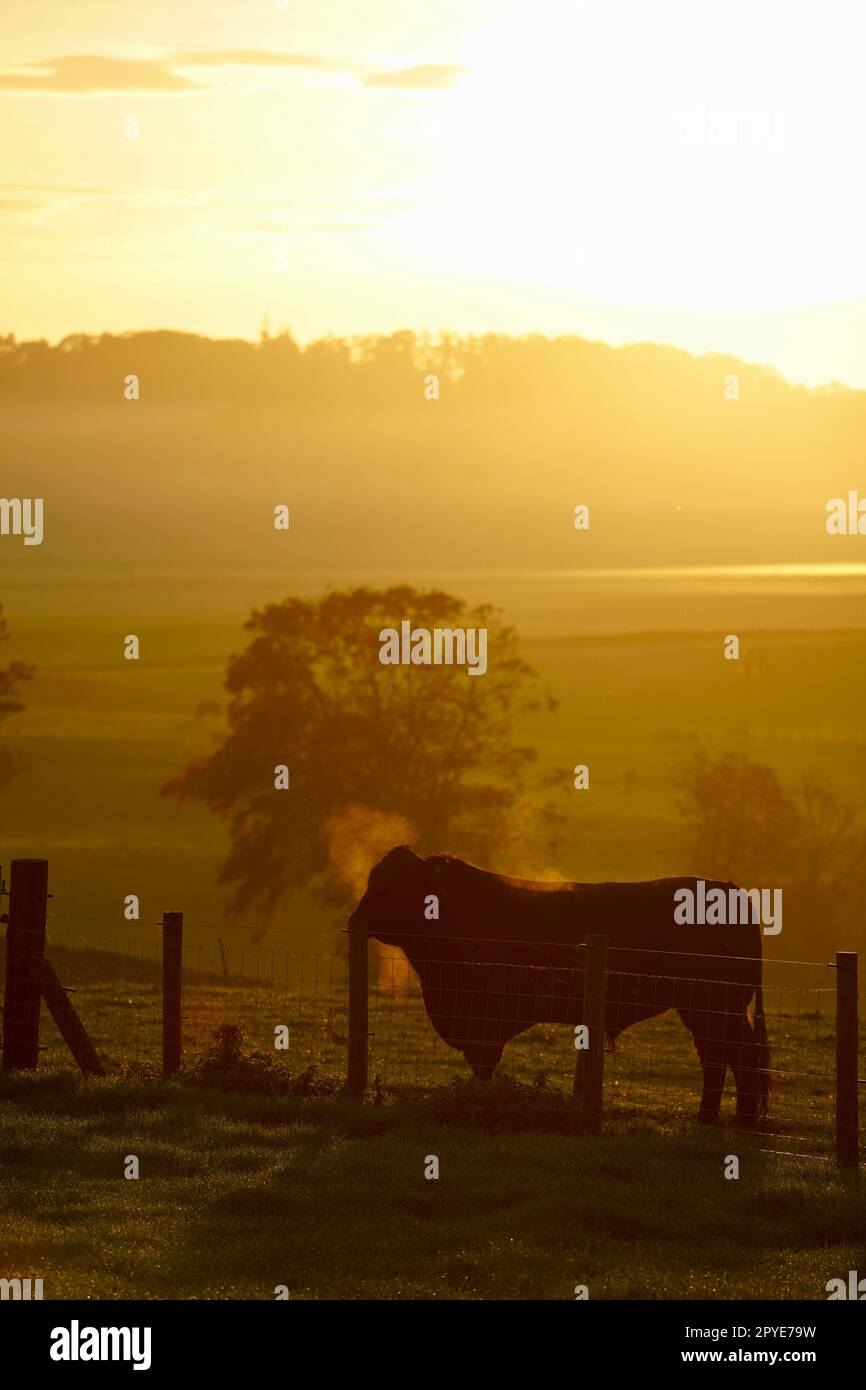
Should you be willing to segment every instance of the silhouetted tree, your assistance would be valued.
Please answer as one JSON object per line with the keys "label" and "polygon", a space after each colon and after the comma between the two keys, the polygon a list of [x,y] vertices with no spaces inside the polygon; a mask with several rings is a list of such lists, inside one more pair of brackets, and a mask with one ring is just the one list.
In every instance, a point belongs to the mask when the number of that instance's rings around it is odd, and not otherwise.
{"label": "silhouetted tree", "polygon": [[[235,886],[230,910],[272,910],[285,893],[308,886],[329,902],[360,893],[372,863],[397,842],[410,842],[422,853],[449,851],[469,855],[491,865],[500,860],[548,864],[560,818],[524,780],[535,750],[514,741],[514,726],[519,717],[554,705],[517,652],[516,635],[490,606],[473,609],[447,593],[401,586],[378,591],[361,587],[311,600],[291,598],[253,613],[246,626],[252,637],[247,649],[229,660],[225,684],[229,695],[227,736],[212,754],[196,761],[162,787],[162,794],[202,802],[229,822],[231,846],[220,880]],[[405,619],[422,628],[486,627],[488,634],[488,667],[485,675],[469,676],[467,666],[382,666],[379,632]],[[275,790],[274,769],[282,763],[290,769],[290,789]]]}
{"label": "silhouetted tree", "polygon": [[801,814],[771,768],[734,753],[713,759],[701,750],[676,775],[676,786],[679,793],[679,808],[685,821],[687,853],[696,873],[709,877],[749,880],[749,886],[789,877],[795,867],[796,845],[803,831]]}
{"label": "silhouetted tree", "polygon": [[831,923],[849,925],[853,904],[862,913],[862,878],[866,862],[866,837],[854,809],[832,788],[815,776],[804,776],[789,790],[784,787],[773,769],[736,753],[713,758],[702,750],[680,769],[676,778],[690,871],[704,876],[732,880],[743,887],[784,887],[790,894],[785,916],[803,945],[821,935]]}
{"label": "silhouetted tree", "polygon": [[[19,661],[14,661],[4,667],[0,667],[0,722],[4,721],[11,715],[21,710],[25,707],[16,696],[20,686],[32,676],[34,668]],[[0,735],[0,786],[8,781],[20,768],[20,761]],[[0,643],[7,641],[9,636],[2,606],[0,604]]]}

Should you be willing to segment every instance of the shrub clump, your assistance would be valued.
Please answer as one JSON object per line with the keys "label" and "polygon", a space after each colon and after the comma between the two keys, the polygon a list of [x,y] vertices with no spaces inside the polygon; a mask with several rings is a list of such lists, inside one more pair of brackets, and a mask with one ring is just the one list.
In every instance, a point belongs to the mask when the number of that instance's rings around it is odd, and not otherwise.
{"label": "shrub clump", "polygon": [[465,1126],[491,1131],[519,1131],[538,1130],[573,1133],[581,1129],[581,1111],[572,1098],[553,1088],[543,1074],[538,1074],[528,1086],[503,1073],[486,1082],[456,1077],[449,1084],[413,1101],[415,1113],[437,1123]]}
{"label": "shrub clump", "polygon": [[178,1079],[184,1084],[231,1092],[276,1096],[315,1097],[336,1095],[344,1089],[344,1078],[324,1072],[314,1063],[301,1071],[293,1072],[285,1061],[274,1055],[256,1050],[245,1051],[243,1044],[243,1030],[240,1025],[226,1023],[213,1030],[211,1043],[184,1068]]}

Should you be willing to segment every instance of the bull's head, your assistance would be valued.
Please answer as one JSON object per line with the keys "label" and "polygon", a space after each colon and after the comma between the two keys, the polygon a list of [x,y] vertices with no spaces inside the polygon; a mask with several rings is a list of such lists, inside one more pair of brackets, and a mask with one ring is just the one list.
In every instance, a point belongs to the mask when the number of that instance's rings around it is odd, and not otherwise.
{"label": "bull's head", "polygon": [[427,862],[406,846],[398,846],[388,852],[370,872],[367,889],[351,917],[351,922],[364,925],[368,933],[383,943],[411,949],[415,938],[424,938],[431,926],[424,917],[424,895],[430,892],[430,871]]}

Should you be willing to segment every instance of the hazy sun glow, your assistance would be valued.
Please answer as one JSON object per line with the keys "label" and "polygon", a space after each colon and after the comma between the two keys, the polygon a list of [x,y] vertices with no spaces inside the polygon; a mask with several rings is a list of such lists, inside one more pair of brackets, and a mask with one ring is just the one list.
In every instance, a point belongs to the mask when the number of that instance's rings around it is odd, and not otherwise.
{"label": "hazy sun glow", "polygon": [[[0,223],[11,274],[2,327],[23,337],[162,326],[254,337],[263,316],[302,337],[400,328],[572,332],[616,342],[650,339],[772,363],[794,379],[866,385],[866,266],[861,167],[866,93],[860,75],[862,12],[854,0],[828,0],[819,15],[806,3],[728,3],[538,0],[532,7],[500,0],[372,0],[323,6],[316,0],[239,7],[224,0],[182,8],[167,0],[128,10],[103,0],[69,5],[9,0],[0,68],[0,100],[7,130]],[[126,138],[130,114],[141,122],[137,139]]]}

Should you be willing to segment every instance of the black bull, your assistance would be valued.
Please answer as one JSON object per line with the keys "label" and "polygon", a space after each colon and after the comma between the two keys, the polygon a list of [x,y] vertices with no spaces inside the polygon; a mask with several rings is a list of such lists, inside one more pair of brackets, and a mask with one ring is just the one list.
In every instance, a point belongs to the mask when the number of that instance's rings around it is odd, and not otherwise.
{"label": "black bull", "polygon": [[[583,943],[589,932],[608,936],[609,954],[605,1025],[611,1039],[631,1025],[674,1008],[692,1034],[703,1070],[702,1120],[717,1120],[727,1066],[731,1066],[737,1086],[737,1118],[747,1125],[766,1112],[769,1090],[769,1048],[762,1003],[761,923],[686,926],[674,923],[675,891],[682,887],[696,891],[697,879],[686,878],[637,883],[584,884],[531,882],[484,871],[451,856],[420,857],[404,846],[391,850],[370,873],[367,889],[352,917],[380,942],[402,948],[418,976],[430,1021],[446,1043],[463,1053],[478,1079],[490,1079],[508,1040],[537,1023],[581,1024],[583,1009]],[[707,890],[716,886],[726,891],[735,885],[707,880]],[[433,914],[432,898],[438,902],[438,919],[428,920]],[[754,1024],[746,1012],[754,996]]]}

